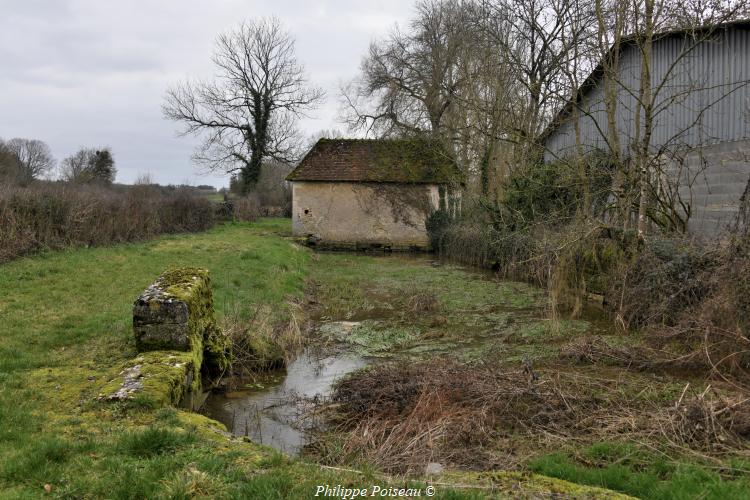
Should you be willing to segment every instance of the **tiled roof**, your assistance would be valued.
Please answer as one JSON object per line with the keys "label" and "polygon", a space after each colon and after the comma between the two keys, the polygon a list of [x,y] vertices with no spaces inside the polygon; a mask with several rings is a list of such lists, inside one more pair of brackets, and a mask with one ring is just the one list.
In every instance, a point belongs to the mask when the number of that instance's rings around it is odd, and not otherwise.
{"label": "tiled roof", "polygon": [[336,181],[359,182],[422,183],[438,183],[461,182],[461,175],[455,162],[445,149],[434,142],[418,139],[381,139],[377,140],[357,139],[320,139],[300,163],[286,178],[290,181]]}

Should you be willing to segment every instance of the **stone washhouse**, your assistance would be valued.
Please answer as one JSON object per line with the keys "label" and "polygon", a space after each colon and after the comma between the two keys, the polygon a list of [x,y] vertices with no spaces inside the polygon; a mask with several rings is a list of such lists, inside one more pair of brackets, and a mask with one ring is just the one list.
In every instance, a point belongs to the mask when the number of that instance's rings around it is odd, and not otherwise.
{"label": "stone washhouse", "polygon": [[345,249],[420,250],[429,248],[429,240],[426,228],[427,219],[433,212],[442,209],[454,215],[460,208],[461,174],[451,154],[434,142],[418,139],[320,139],[286,179],[291,182],[293,197],[292,218],[294,235],[305,238],[309,244],[324,248]]}

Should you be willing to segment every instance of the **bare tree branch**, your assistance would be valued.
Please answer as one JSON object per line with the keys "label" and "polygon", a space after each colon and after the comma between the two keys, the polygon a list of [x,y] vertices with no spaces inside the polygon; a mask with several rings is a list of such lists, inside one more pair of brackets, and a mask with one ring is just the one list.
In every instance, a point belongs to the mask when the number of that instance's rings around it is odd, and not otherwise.
{"label": "bare tree branch", "polygon": [[294,161],[300,154],[300,144],[296,121],[325,97],[322,89],[309,85],[303,66],[296,59],[293,39],[283,28],[278,18],[271,18],[244,23],[234,30],[219,36],[212,60],[218,70],[216,80],[211,82],[189,81],[174,86],[167,91],[163,111],[165,117],[185,124],[182,133],[202,136],[203,142],[194,155],[194,160],[214,171],[239,172],[244,192],[257,182],[263,160],[269,158],[284,162]]}

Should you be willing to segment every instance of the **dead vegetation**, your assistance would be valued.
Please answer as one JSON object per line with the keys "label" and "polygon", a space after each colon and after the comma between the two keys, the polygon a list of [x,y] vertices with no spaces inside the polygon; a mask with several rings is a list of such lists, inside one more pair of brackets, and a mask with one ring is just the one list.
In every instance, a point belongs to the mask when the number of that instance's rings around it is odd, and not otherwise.
{"label": "dead vegetation", "polygon": [[666,439],[676,446],[685,446],[695,450],[718,452],[747,447],[750,436],[750,398],[744,397],[739,399],[727,397],[717,396],[710,385],[701,392],[687,398],[688,384],[677,402],[658,419],[659,426]]}
{"label": "dead vegetation", "polygon": [[26,187],[0,183],[0,262],[47,249],[99,246],[150,239],[162,234],[204,231],[213,226],[216,221],[213,205],[204,197],[198,196],[186,189],[171,190],[149,186],[109,186],[38,182]]}
{"label": "dead vegetation", "polygon": [[432,313],[439,312],[441,309],[440,303],[435,293],[428,291],[421,291],[413,294],[407,301],[407,310],[413,313]]}
{"label": "dead vegetation", "polygon": [[[706,377],[710,372],[710,367],[706,364],[700,351],[689,351],[685,354],[680,354],[676,352],[647,345],[630,345],[618,344],[600,336],[587,336],[568,343],[561,347],[559,359],[582,365],[593,364],[618,366],[634,370],[662,373],[689,373],[693,376]],[[648,344],[664,345],[663,339],[647,338]]]}
{"label": "dead vegetation", "polygon": [[[464,364],[455,359],[435,358],[413,364],[388,364],[353,375],[340,383],[330,400],[313,405],[316,418],[323,417],[308,452],[329,465],[367,463],[390,473],[421,473],[429,462],[438,462],[450,468],[482,470],[524,468],[532,459],[550,453],[578,450],[600,442],[633,444],[676,463],[688,457],[721,470],[732,457],[750,458],[750,391],[748,385],[747,293],[750,289],[750,245],[747,238],[737,238],[725,247],[712,248],[693,241],[659,240],[652,238],[635,251],[624,251],[609,235],[593,234],[556,247],[555,257],[545,261],[554,294],[574,298],[566,302],[555,299],[550,327],[521,334],[523,323],[503,329],[502,341]],[[436,317],[452,312],[450,298],[426,287],[406,289],[398,302],[407,316]],[[611,318],[594,327],[576,328],[560,317],[581,311],[579,298],[592,291],[592,284],[605,293]]]}
{"label": "dead vegetation", "polygon": [[304,346],[304,337],[302,331],[303,317],[302,308],[298,302],[289,300],[287,304],[287,310],[283,312],[273,310],[267,306],[256,306],[249,316],[243,314],[243,310],[238,303],[224,314],[221,324],[222,330],[229,336],[233,347],[233,357],[232,370],[235,375],[246,375],[250,373],[284,367]]}
{"label": "dead vegetation", "polygon": [[750,349],[750,300],[750,237],[746,234],[737,234],[717,248],[690,241],[678,241],[670,240],[652,243],[624,271],[610,295],[616,306],[617,319],[625,326],[641,328],[653,347],[671,353],[670,363],[700,368],[708,372],[712,378],[730,381],[750,390]]}
{"label": "dead vegetation", "polygon": [[729,452],[747,453],[750,424],[750,399],[709,386],[695,390],[687,383],[676,401],[644,396],[652,388],[648,378],[630,380],[561,369],[512,369],[496,366],[468,366],[446,358],[413,364],[386,365],[356,373],[339,383],[326,409],[330,417],[325,430],[321,429],[308,450],[326,463],[353,463],[364,461],[391,473],[420,473],[429,462],[439,462],[450,467],[479,470],[516,467],[530,456],[568,444],[625,439],[666,448],[675,453],[688,451],[710,457]]}

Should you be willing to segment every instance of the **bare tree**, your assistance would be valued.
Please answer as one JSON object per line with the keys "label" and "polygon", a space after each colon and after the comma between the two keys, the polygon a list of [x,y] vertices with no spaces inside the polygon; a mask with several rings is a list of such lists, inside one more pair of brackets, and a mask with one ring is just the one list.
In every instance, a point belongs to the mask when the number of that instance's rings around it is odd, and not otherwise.
{"label": "bare tree", "polygon": [[417,13],[405,32],[396,27],[387,38],[371,44],[368,55],[363,59],[360,77],[343,90],[346,118],[352,128],[382,135],[425,132],[440,136],[460,88],[465,81],[457,70],[462,48],[468,38],[466,31],[467,5],[456,0],[424,0],[417,4]]}
{"label": "bare tree", "polygon": [[510,34],[505,18],[493,15],[475,5],[469,20],[471,37],[465,45],[459,63],[459,71],[465,82],[458,97],[459,118],[453,117],[452,129],[458,140],[463,143],[461,150],[466,150],[478,177],[481,196],[489,200],[492,180],[506,176],[508,163],[507,152],[515,146],[512,130],[515,125],[514,118],[521,115],[518,104],[524,90],[518,84],[517,69],[503,53],[508,44],[497,40]]}
{"label": "bare tree", "polygon": [[8,154],[12,156],[15,160],[18,174],[18,180],[23,183],[27,183],[40,178],[44,175],[52,171],[55,165],[51,150],[47,144],[40,140],[32,139],[15,138],[6,142],[4,148]]}
{"label": "bare tree", "polygon": [[[705,95],[709,87],[707,75],[695,74],[692,56],[713,39],[717,28],[727,21],[737,18],[743,10],[743,2],[732,1],[695,0],[687,5],[669,0],[593,0],[597,26],[596,45],[598,50],[602,92],[598,101],[581,94],[571,100],[576,129],[580,117],[597,130],[615,169],[615,182],[613,187],[617,208],[617,222],[625,229],[635,228],[640,237],[644,237],[649,224],[654,223],[667,230],[685,230],[690,208],[680,197],[682,179],[689,176],[685,172],[675,173],[689,152],[700,150],[701,144],[690,144],[689,135],[700,128],[702,116],[720,101],[747,85],[746,81],[724,82],[719,100],[695,98]],[[660,55],[658,70],[654,68],[654,47],[656,40],[671,33],[682,36],[677,50],[667,58]],[[694,119],[678,123],[670,117],[676,107],[686,107],[686,102]],[[654,140],[658,118],[668,121],[672,136]],[[636,63],[624,64],[622,60],[625,47],[629,47]]]}
{"label": "bare tree", "polygon": [[91,180],[89,165],[91,156],[94,151],[90,149],[82,148],[72,155],[63,159],[61,163],[60,172],[61,179],[67,182],[86,183]]}
{"label": "bare tree", "polygon": [[244,192],[257,182],[263,160],[269,158],[284,162],[292,161],[298,156],[296,120],[307,110],[311,109],[324,95],[321,89],[309,85],[303,66],[296,59],[293,39],[283,28],[278,18],[271,18],[243,23],[238,28],[219,37],[213,60],[219,74],[213,82],[190,81],[174,86],[167,91],[163,112],[166,117],[185,124],[184,134],[202,135],[205,140],[193,157],[213,171],[239,172]]}
{"label": "bare tree", "polygon": [[540,157],[533,141],[575,84],[577,76],[586,70],[577,51],[585,33],[591,35],[590,11],[578,0],[466,0],[426,0],[417,4],[416,14],[405,30],[395,29],[386,39],[374,42],[363,62],[360,76],[343,91],[348,122],[353,128],[384,136],[426,132],[450,145],[459,163],[467,174],[478,173],[481,195],[488,198],[491,178],[499,182],[518,164],[528,163],[534,152]]}
{"label": "bare tree", "polygon": [[111,152],[108,148],[99,149],[81,148],[80,150],[63,160],[61,166],[61,177],[64,181],[82,184],[91,183],[110,184],[114,181],[116,174],[116,170],[113,158]]}
{"label": "bare tree", "polygon": [[471,136],[471,145],[482,197],[496,210],[493,200],[498,196],[508,175],[536,163],[541,157],[540,148],[534,144],[538,133],[577,85],[581,75],[587,70],[585,40],[594,31],[589,28],[591,15],[585,4],[576,0],[537,0],[530,2],[511,0],[481,0],[470,4],[471,37],[467,53],[460,58],[460,67],[469,83],[463,86],[459,95],[462,110],[468,112],[466,128]]}
{"label": "bare tree", "polygon": [[516,69],[518,80],[525,92],[520,97],[524,99],[523,114],[515,118],[515,132],[521,141],[532,143],[561,105],[561,97],[569,93],[569,79],[566,74],[571,58],[570,48],[578,41],[586,26],[581,23],[573,24],[581,10],[578,3],[572,0],[481,0],[486,17],[504,19],[507,32],[488,31],[504,49],[502,53]]}

